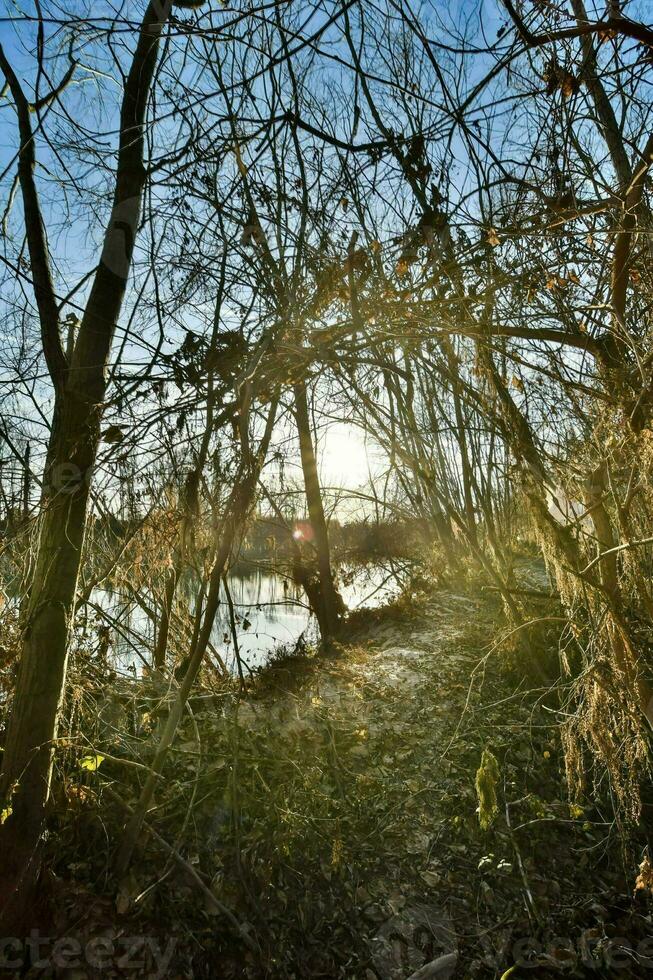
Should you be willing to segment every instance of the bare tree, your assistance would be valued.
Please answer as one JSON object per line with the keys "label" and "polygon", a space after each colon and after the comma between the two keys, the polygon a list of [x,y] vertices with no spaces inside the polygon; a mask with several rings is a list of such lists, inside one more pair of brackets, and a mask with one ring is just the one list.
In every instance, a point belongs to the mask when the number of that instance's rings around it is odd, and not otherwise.
{"label": "bare tree", "polygon": [[[3,759],[2,798],[9,815],[2,826],[1,913],[4,929],[24,914],[38,865],[38,846],[49,790],[81,555],[84,539],[90,485],[99,440],[106,385],[106,367],[127,284],[147,176],[144,127],[151,87],[155,76],[161,38],[172,8],[171,0],[152,0],[143,16],[125,84],[120,113],[119,143],[111,214],[105,233],[102,252],[70,357],[64,350],[44,218],[35,175],[37,134],[32,129],[30,100],[5,54],[0,50],[0,63],[15,106],[19,131],[18,173],[24,211],[25,228],[45,359],[55,392],[54,413],[44,478],[38,543],[24,625],[24,641]],[[55,99],[72,74],[73,66],[44,102]]]}

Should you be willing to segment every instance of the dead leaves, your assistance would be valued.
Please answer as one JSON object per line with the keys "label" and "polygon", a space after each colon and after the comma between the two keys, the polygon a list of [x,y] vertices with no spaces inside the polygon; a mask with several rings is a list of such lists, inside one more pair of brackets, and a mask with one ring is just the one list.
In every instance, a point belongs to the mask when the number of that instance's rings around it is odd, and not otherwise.
{"label": "dead leaves", "polygon": [[400,258],[397,262],[395,268],[396,273],[398,277],[402,278],[408,274],[410,268],[410,264],[406,258]]}
{"label": "dead leaves", "polygon": [[546,289],[550,291],[561,290],[566,289],[570,284],[575,285],[580,285],[580,279],[576,272],[572,271],[565,274],[567,275],[552,275],[546,282]]}
{"label": "dead leaves", "polygon": [[559,89],[564,99],[572,97],[578,90],[581,84],[571,71],[566,70],[559,65],[554,58],[548,64],[543,75],[543,79],[546,84],[546,93],[551,96]]}
{"label": "dead leaves", "polygon": [[110,425],[101,435],[102,440],[107,443],[114,444],[120,443],[124,438],[124,433],[121,427],[117,425]]}
{"label": "dead leaves", "polygon": [[643,894],[649,896],[653,896],[653,867],[647,853],[639,866],[639,873],[635,885],[635,894]]}
{"label": "dead leaves", "polygon": [[486,237],[486,241],[490,246],[495,247],[499,246],[501,243],[498,233],[494,227],[490,227],[487,231]]}

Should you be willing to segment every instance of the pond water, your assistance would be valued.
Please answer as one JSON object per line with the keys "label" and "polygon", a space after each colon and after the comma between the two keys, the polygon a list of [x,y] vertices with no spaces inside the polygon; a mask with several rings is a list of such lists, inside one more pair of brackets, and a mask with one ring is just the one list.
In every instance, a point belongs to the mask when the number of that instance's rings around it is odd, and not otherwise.
{"label": "pond water", "polygon": [[[307,607],[303,593],[288,578],[257,568],[246,574],[231,575],[228,581],[236,623],[236,640],[245,672],[261,666],[281,648],[293,648],[302,637],[309,643],[317,638],[316,624]],[[140,674],[145,666],[150,667],[155,633],[153,619],[148,611],[116,592],[101,591],[94,597],[96,609],[100,608],[112,616],[111,650],[114,666],[119,671]],[[354,569],[341,569],[339,586],[342,597],[350,610],[375,607],[386,603],[398,594],[404,572],[396,566],[365,565]],[[228,606],[223,592],[211,639],[212,645],[231,671],[235,672],[237,668]]]}

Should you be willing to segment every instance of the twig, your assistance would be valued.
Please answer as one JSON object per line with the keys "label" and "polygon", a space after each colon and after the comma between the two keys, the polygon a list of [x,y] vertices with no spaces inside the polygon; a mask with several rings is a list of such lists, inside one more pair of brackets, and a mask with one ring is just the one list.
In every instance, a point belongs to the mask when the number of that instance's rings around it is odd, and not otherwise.
{"label": "twig", "polygon": [[505,808],[505,815],[508,832],[516,858],[526,897],[529,915],[538,923],[540,922],[540,917],[531,891],[530,886],[523,863],[520,851],[510,822],[509,805],[506,799]]}
{"label": "twig", "polygon": [[[221,902],[201,879],[191,864],[151,826],[144,820],[141,827],[154,838],[174,860],[185,871],[213,908],[227,919],[250,951],[258,955],[261,951],[257,943],[250,937],[245,928],[228,908]],[[132,817],[134,811],[108,784],[104,783],[103,788],[114,801]]]}

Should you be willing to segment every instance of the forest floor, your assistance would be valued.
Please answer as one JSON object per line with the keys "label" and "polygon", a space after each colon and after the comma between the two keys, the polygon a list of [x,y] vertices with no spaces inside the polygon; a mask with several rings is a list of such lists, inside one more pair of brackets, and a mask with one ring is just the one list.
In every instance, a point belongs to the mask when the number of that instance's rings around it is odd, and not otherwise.
{"label": "forest floor", "polygon": [[[120,704],[135,732],[130,741],[119,733],[124,721],[106,727],[107,694],[88,683],[79,699],[94,716],[93,750],[106,755],[98,769],[69,767],[64,794],[52,817],[55,929],[70,936],[105,937],[116,946],[127,937],[142,937],[140,975],[209,978],[401,978],[604,977],[653,976],[653,928],[649,909],[631,898],[641,850],[624,848],[612,817],[595,805],[568,802],[564,781],[564,764],[550,692],[531,687],[516,670],[507,673],[498,642],[499,604],[490,596],[441,592],[353,618],[349,644],[335,658],[299,657],[282,659],[263,670],[245,697],[217,686],[194,700],[147,822],[187,860],[201,880],[235,916],[250,939],[249,949],[188,874],[147,834],[126,880],[112,879],[112,856],[124,818],[114,794],[133,804],[159,725],[146,682]],[[497,814],[489,830],[480,829],[475,779],[485,748],[498,759]],[[113,961],[112,967],[53,976],[135,976],[134,967]],[[156,939],[170,944],[170,960],[161,966],[148,948]]]}

